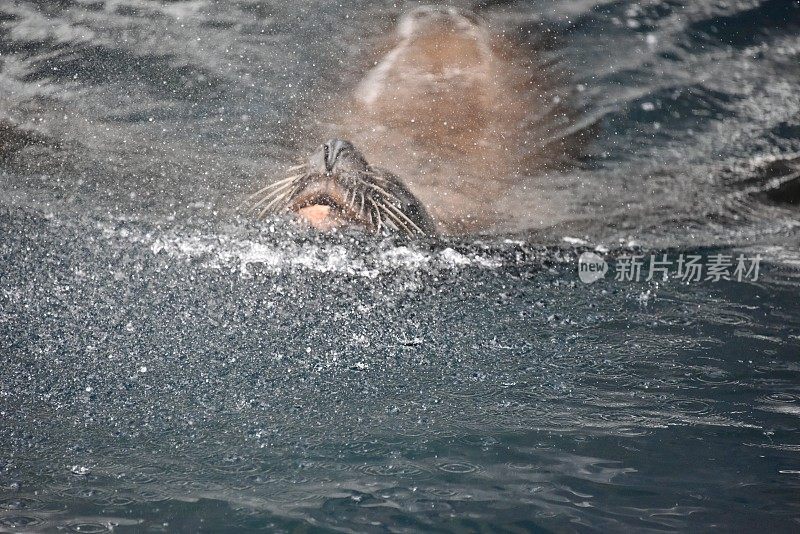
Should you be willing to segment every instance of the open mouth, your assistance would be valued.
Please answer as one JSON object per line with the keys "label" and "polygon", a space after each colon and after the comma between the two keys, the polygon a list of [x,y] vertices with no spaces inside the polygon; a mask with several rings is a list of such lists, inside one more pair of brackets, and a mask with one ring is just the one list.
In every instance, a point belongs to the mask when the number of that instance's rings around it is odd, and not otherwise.
{"label": "open mouth", "polygon": [[291,200],[288,206],[289,210],[295,213],[298,218],[318,230],[329,230],[344,226],[365,226],[358,213],[346,199],[343,192],[328,187],[322,188],[312,186],[310,191],[301,192]]}

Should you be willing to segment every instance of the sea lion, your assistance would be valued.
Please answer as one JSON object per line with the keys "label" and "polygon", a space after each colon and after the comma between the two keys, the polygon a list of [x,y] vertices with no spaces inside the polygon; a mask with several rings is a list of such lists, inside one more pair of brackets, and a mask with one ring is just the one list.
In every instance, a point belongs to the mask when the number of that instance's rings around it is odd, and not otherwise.
{"label": "sea lion", "polygon": [[[511,178],[519,171],[523,149],[519,137],[524,117],[535,105],[529,87],[522,89],[529,80],[505,58],[498,54],[487,26],[473,14],[448,6],[421,6],[406,13],[399,19],[394,47],[370,70],[356,87],[352,99],[336,97],[333,104],[317,112],[319,123],[331,125],[330,137],[349,139],[384,169],[376,176],[391,176],[392,188],[402,188],[401,201],[436,221],[437,230],[446,233],[463,233],[484,229],[492,224],[498,215],[491,207],[507,192]],[[319,229],[342,224],[327,217],[331,214],[374,228],[375,220],[370,224],[348,211],[350,204],[329,194],[333,209],[293,209]],[[295,206],[284,198],[259,198],[258,209],[261,216]],[[283,193],[302,194],[293,178],[272,185]],[[325,178],[320,166],[307,165],[304,175]],[[383,227],[390,227],[388,220],[385,216]],[[357,151],[348,143],[348,150]]]}
{"label": "sea lion", "polygon": [[322,145],[303,163],[291,169],[295,174],[265,187],[250,197],[253,202],[251,209],[258,210],[259,219],[273,213],[292,212],[315,228],[326,231],[343,225],[360,227],[368,231],[379,233],[385,231],[398,232],[408,235],[429,235],[434,233],[434,223],[421,203],[414,197],[397,177],[387,171],[370,165],[362,154],[348,140],[332,139]]}

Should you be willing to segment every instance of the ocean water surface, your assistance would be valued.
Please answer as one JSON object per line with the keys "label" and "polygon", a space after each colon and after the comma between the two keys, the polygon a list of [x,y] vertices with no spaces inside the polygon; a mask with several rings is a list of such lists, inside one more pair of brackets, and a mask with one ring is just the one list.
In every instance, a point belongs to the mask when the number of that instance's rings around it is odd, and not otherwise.
{"label": "ocean water surface", "polygon": [[[793,0],[484,2],[470,7],[556,81],[550,89],[567,111],[551,135],[583,141],[560,165],[513,177],[505,207],[512,223],[477,235],[407,240],[348,231],[322,236],[281,218],[257,222],[235,211],[240,202],[319,143],[319,109],[350,90],[371,65],[373,52],[412,3],[381,2],[147,1],[19,1],[0,3],[0,532],[284,531],[427,532],[798,530],[800,519],[800,94],[800,3]],[[609,273],[590,285],[578,278],[578,257],[590,251],[607,261]],[[699,280],[676,277],[677,259],[699,256],[706,270]],[[645,262],[638,281],[617,276],[631,255]],[[714,258],[730,258],[727,280],[707,276]],[[670,260],[669,277],[648,276],[652,258]],[[738,257],[759,261],[759,271],[734,275]]]}

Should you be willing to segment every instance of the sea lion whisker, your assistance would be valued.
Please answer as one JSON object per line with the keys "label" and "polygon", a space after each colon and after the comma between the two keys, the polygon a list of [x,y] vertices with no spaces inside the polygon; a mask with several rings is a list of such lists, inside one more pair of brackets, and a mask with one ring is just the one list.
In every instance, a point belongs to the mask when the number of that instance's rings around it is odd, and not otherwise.
{"label": "sea lion whisker", "polygon": [[261,220],[265,218],[269,214],[272,212],[272,207],[279,201],[283,199],[285,200],[285,197],[278,197],[272,201],[259,212],[256,216],[257,219]]}
{"label": "sea lion whisker", "polygon": [[[415,223],[398,207],[391,203],[392,199],[400,203],[403,203],[398,197],[382,189],[369,184],[368,185],[373,189],[384,195],[386,201],[384,205],[391,207],[395,214],[399,215],[412,226],[409,228],[404,222],[403,225],[407,232],[407,233],[412,234],[414,230],[423,235],[425,232]],[[384,210],[389,214],[388,208],[384,206]],[[396,217],[394,217],[396,221]]]}
{"label": "sea lion whisker", "polygon": [[368,199],[370,203],[374,206],[374,213],[377,218],[376,231],[380,232],[383,226],[382,222],[382,218],[380,213],[380,209],[378,205],[375,200],[370,197]]}
{"label": "sea lion whisker", "polygon": [[272,206],[282,198],[278,197],[272,201],[266,206],[257,213],[256,219],[263,220],[271,211]]}
{"label": "sea lion whisker", "polygon": [[[240,210],[247,208],[250,212],[256,208],[267,199],[271,197],[292,184],[297,179],[301,177],[298,175],[270,184],[249,196],[242,203],[238,205],[236,209]],[[250,204],[255,200],[253,199],[258,199],[255,205]],[[259,198],[259,195],[264,195],[263,198]]]}
{"label": "sea lion whisker", "polygon": [[369,183],[365,183],[366,186],[371,188],[381,194],[385,198],[394,200],[398,202],[403,203],[398,197],[393,194],[374,184]]}
{"label": "sea lion whisker", "polygon": [[385,184],[390,184],[390,181],[384,177],[382,173],[379,173],[372,170],[365,173],[369,179],[373,182],[379,182]]}
{"label": "sea lion whisker", "polygon": [[387,223],[387,228],[394,231],[400,231],[400,227],[396,224],[396,222],[388,218]]}
{"label": "sea lion whisker", "polygon": [[354,188],[351,193],[351,197],[352,197],[349,201],[348,199],[348,204],[351,209],[354,209],[356,204],[355,203],[356,196],[358,191]]}
{"label": "sea lion whisker", "polygon": [[294,185],[294,183],[289,183],[273,191],[266,195],[261,199],[257,202],[251,206],[250,211],[253,211],[266,202],[273,198],[282,196],[288,189]]}
{"label": "sea lion whisker", "polygon": [[410,228],[403,223],[397,216],[390,211],[384,203],[379,203],[380,207],[389,219],[398,230],[401,228],[409,235],[413,233]]}
{"label": "sea lion whisker", "polygon": [[378,207],[378,211],[383,213],[386,217],[383,218],[386,227],[391,230],[399,230],[398,225],[391,213],[388,212],[381,202],[376,203]]}
{"label": "sea lion whisker", "polygon": [[268,198],[273,196],[291,187],[297,183],[296,181],[290,181],[280,185],[279,187],[274,188],[266,193],[263,198]]}
{"label": "sea lion whisker", "polygon": [[285,184],[293,181],[302,176],[303,175],[293,175],[275,182],[269,184],[258,191],[250,195],[247,200],[250,200],[267,191],[271,189]]}
{"label": "sea lion whisker", "polygon": [[384,202],[378,202],[378,205],[381,211],[386,215],[387,219],[387,220],[392,221],[399,223],[401,222],[397,219],[396,215],[389,211],[386,206]]}
{"label": "sea lion whisker", "polygon": [[262,209],[257,216],[258,219],[262,219],[270,212],[272,207],[276,205],[281,201],[285,201],[293,197],[302,188],[302,184],[298,184],[291,191],[281,195],[276,196],[273,200]]}
{"label": "sea lion whisker", "polygon": [[395,213],[403,219],[415,230],[419,233],[424,233],[421,228],[408,217],[401,209],[394,205],[390,203],[386,203],[385,206],[392,209]]}

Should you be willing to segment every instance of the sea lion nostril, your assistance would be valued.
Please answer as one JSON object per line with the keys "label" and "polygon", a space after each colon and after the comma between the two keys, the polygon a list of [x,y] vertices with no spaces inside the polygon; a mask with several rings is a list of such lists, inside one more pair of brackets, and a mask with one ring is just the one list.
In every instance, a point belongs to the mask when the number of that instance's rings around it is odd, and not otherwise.
{"label": "sea lion nostril", "polygon": [[334,163],[335,163],[331,148],[330,143],[325,143],[322,148],[323,148],[323,158],[326,172],[330,173],[333,169]]}
{"label": "sea lion nostril", "polygon": [[348,148],[352,148],[352,146],[349,142],[339,139],[332,139],[323,144],[323,156],[325,168],[329,174],[334,168],[343,152],[345,152]]}

